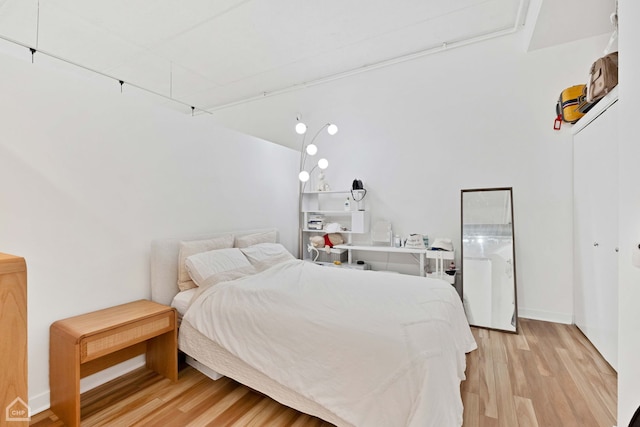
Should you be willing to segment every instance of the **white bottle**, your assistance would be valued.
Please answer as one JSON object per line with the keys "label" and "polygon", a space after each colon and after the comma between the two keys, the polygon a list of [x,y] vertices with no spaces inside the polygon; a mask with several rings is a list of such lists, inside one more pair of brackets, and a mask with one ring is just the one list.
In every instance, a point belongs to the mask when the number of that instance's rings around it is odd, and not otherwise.
{"label": "white bottle", "polygon": [[350,199],[351,198],[347,197],[344,203],[344,210],[346,211],[350,211],[351,209],[350,203]]}

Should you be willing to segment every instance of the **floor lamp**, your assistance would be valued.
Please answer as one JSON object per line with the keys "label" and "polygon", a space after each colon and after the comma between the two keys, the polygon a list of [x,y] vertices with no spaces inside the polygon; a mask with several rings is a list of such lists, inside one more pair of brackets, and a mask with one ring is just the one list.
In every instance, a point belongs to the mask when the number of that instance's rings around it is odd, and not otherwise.
{"label": "floor lamp", "polygon": [[[335,124],[327,123],[318,130],[307,145],[306,142],[307,127],[303,122],[298,122],[295,128],[297,134],[303,135],[300,158],[299,173],[298,177],[299,179],[299,206],[298,213],[299,219],[298,242],[298,257],[303,260],[303,254],[304,248],[303,241],[303,231],[305,228],[302,209],[302,195],[313,172],[316,168],[323,170],[328,167],[328,160],[322,157],[313,167],[309,172],[305,169],[306,161],[309,156],[316,156],[318,149],[314,142],[325,128],[327,133],[332,136],[338,132],[338,128]],[[319,192],[326,188],[318,188]]]}

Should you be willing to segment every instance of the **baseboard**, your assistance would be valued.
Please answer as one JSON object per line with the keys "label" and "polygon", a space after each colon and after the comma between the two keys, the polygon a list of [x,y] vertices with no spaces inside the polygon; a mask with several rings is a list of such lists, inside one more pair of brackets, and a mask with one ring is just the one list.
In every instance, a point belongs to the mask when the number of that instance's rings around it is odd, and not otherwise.
{"label": "baseboard", "polygon": [[29,400],[30,416],[37,414],[46,410],[50,408],[50,394],[49,390],[41,393],[33,396],[29,396]]}
{"label": "baseboard", "polygon": [[[80,392],[83,393],[141,367],[145,365],[145,355],[141,355],[103,370],[99,372],[81,379],[80,384]],[[37,414],[50,408],[50,393],[47,389],[46,391],[29,397],[29,404],[31,415]]]}
{"label": "baseboard", "polygon": [[573,317],[572,313],[563,313],[547,311],[543,310],[529,309],[518,308],[518,317],[536,320],[546,321],[565,324],[573,324]]}

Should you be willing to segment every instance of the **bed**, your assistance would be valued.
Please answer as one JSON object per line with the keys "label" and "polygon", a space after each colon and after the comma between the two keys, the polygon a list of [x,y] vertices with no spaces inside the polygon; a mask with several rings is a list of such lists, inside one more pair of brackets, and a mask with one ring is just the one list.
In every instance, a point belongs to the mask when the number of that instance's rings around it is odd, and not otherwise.
{"label": "bed", "polygon": [[[342,427],[460,426],[462,422],[462,404],[459,386],[465,375],[465,354],[477,347],[468,326],[459,297],[451,285],[441,280],[392,273],[324,267],[296,259],[277,243],[277,230],[263,229],[192,236],[184,239],[166,239],[153,241],[151,249],[152,300],[177,307],[182,316],[179,332],[179,347],[187,356],[189,363],[214,379],[224,374],[284,404]],[[195,280],[190,289],[177,285],[183,279]],[[215,242],[214,248],[197,245],[206,241]],[[248,260],[250,266],[246,267],[238,252]],[[184,250],[193,243],[197,249]]]}

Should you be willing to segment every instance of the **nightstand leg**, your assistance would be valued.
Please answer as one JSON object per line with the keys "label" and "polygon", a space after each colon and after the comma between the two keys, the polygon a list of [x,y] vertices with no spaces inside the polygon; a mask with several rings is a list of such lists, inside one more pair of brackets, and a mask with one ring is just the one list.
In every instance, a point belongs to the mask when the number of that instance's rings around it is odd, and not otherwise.
{"label": "nightstand leg", "polygon": [[72,427],[80,426],[80,373],[79,350],[74,341],[64,334],[59,332],[56,328],[52,327],[51,331],[50,350],[50,406],[52,411],[64,422],[65,426]]}
{"label": "nightstand leg", "polygon": [[175,382],[178,378],[178,365],[177,342],[176,329],[161,335],[152,339],[147,342],[146,363],[147,368],[151,369]]}

